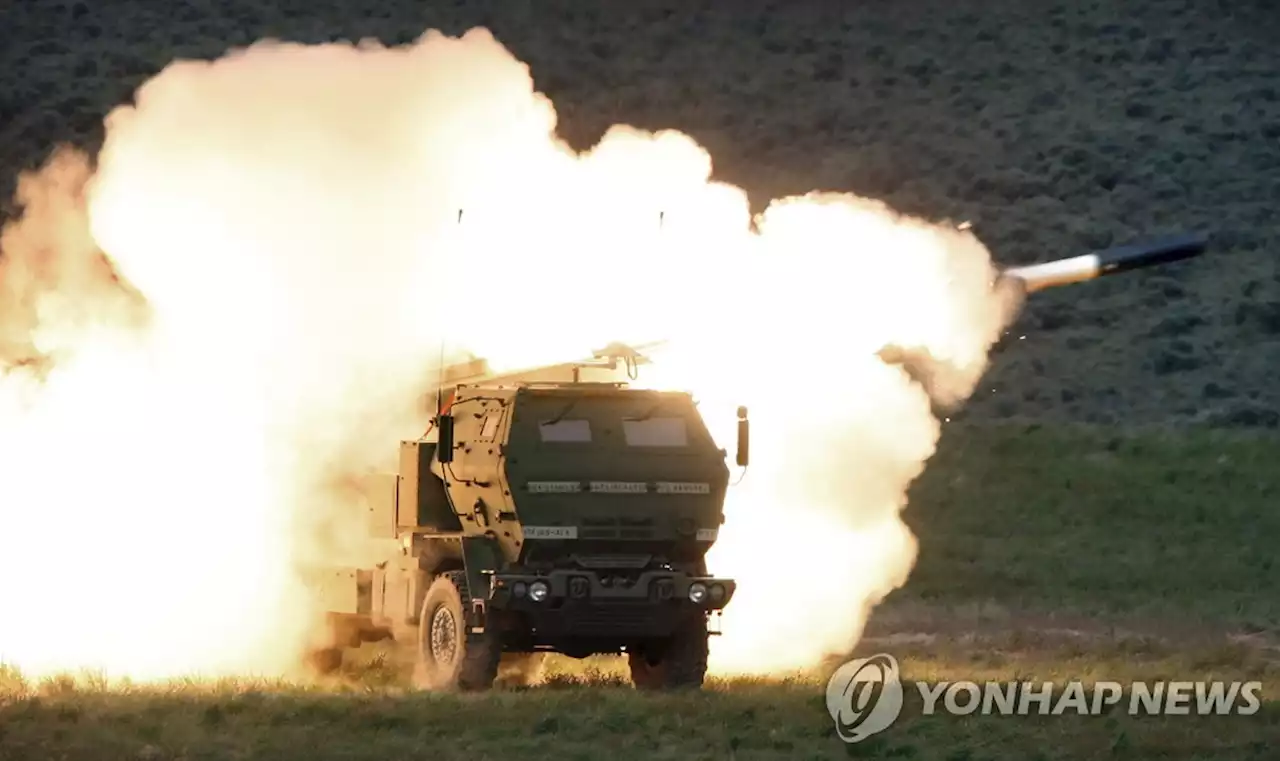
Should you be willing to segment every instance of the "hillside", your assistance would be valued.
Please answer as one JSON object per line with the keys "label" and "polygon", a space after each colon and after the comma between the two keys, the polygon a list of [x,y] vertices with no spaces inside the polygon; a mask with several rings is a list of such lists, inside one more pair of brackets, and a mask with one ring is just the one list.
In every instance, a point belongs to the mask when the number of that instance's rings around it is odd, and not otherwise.
{"label": "hillside", "polygon": [[1274,221],[1274,199],[1280,198],[1280,59],[1271,48],[1280,35],[1280,17],[1258,2],[995,0],[875,2],[652,0],[601,4],[559,0],[445,3],[208,0],[204,2],[53,0],[7,4],[0,16],[0,190],[7,199],[17,171],[38,164],[60,140],[93,147],[105,112],[175,57],[209,57],[269,35],[302,41],[366,37],[407,43],[431,26],[455,33],[483,24],[530,66],[537,84],[558,106],[562,134],[584,148],[613,123],[685,130],[712,151],[718,177],[747,188],[755,202],[814,189],[851,191],[883,199],[904,212],[969,222],[1002,262],[1012,264],[1075,253],[1152,234],[1199,228],[1214,234],[1213,258],[1039,296],[1016,325],[968,416],[1145,423],[1204,420],[1227,425],[1276,427],[1280,422],[1280,387],[1272,381],[1280,358],[1280,277],[1274,265],[1280,230]]}

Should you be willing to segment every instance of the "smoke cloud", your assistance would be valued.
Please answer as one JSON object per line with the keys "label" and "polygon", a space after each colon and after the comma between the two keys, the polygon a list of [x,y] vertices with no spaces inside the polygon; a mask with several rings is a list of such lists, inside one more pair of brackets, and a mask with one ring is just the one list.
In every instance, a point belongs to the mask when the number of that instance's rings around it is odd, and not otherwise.
{"label": "smoke cloud", "polygon": [[[0,587],[17,624],[0,627],[0,659],[34,672],[87,666],[143,679],[188,674],[280,673],[294,663],[316,612],[299,574],[323,562],[368,562],[387,549],[364,539],[361,508],[347,485],[359,473],[394,465],[395,443],[427,425],[419,397],[441,360],[472,353],[502,368],[569,360],[613,341],[669,340],[642,382],[693,390],[721,440],[732,441],[736,406],[752,407],[754,464],[731,496],[710,568],[741,582],[711,655],[718,673],[767,673],[806,666],[855,644],[871,606],[905,579],[915,559],[915,541],[900,518],[907,486],[922,470],[940,435],[929,396],[953,402],[970,394],[1012,307],[990,287],[995,274],[987,251],[971,234],[898,216],[875,201],[831,194],[777,200],[754,226],[743,191],[711,180],[711,157],[687,135],[617,127],[581,156],[556,139],[553,104],[534,90],[529,71],[483,29],[453,39],[432,31],[410,46],[259,43],[215,61],[175,61],[111,114],[96,165],[65,151],[19,185],[25,214],[4,232],[0,257]],[[928,389],[876,354],[886,346],[908,347],[931,359]]]}

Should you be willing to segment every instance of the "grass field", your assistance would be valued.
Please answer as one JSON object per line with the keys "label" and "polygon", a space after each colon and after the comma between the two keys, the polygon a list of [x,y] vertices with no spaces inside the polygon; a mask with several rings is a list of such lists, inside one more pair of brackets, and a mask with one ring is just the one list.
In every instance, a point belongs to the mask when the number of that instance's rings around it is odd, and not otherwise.
{"label": "grass field", "polygon": [[27,685],[12,671],[6,675],[0,715],[0,745],[6,758],[135,759],[271,758],[280,759],[494,759],[530,756],[576,759],[778,758],[1061,759],[1074,758],[1273,759],[1280,737],[1280,571],[1273,558],[1280,527],[1274,468],[1280,457],[1280,442],[1235,433],[1123,434],[1109,430],[952,426],[932,467],[917,484],[907,517],[922,541],[921,559],[910,582],[876,610],[858,653],[891,652],[900,659],[906,680],[1226,680],[1263,682],[1261,711],[1251,716],[1100,716],[978,717],[922,716],[912,690],[899,723],[868,741],[848,746],[835,737],[823,700],[823,671],[779,680],[714,680],[704,693],[650,696],[633,692],[613,660],[552,662],[539,686],[460,696],[409,693],[381,652],[364,653],[342,681],[330,684],[178,683],[168,687],[113,688],[70,677]]}

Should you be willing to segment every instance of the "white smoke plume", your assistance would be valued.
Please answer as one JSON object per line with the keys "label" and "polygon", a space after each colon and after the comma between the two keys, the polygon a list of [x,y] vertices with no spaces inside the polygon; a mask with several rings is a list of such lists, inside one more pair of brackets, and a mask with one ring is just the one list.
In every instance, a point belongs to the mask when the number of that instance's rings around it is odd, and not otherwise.
{"label": "white smoke plume", "polygon": [[940,428],[923,388],[875,354],[888,344],[923,350],[943,363],[930,384],[953,401],[969,395],[1011,307],[990,289],[994,273],[986,250],[971,234],[898,217],[876,202],[825,194],[775,202],[754,230],[743,191],[710,181],[711,157],[686,135],[615,128],[583,156],[557,141],[553,105],[534,90],[528,70],[483,29],[457,38],[430,32],[412,46],[256,44],[212,62],[175,61],[110,116],[96,168],[66,152],[21,185],[26,214],[5,232],[0,269],[0,594],[14,615],[0,629],[0,658],[35,673],[84,666],[145,679],[185,674],[277,673],[295,661],[314,612],[296,573],[320,561],[367,561],[379,548],[361,540],[360,508],[342,486],[355,473],[392,464],[396,441],[424,430],[419,400],[447,338],[450,356],[466,350],[506,367],[573,359],[612,341],[670,340],[644,382],[692,389],[726,444],[739,403],[753,410],[753,466],[732,497],[710,568],[741,583],[713,650],[713,671],[767,673],[806,666],[857,641],[870,606],[904,580],[915,559],[914,540],[899,517],[906,489],[934,449]]}

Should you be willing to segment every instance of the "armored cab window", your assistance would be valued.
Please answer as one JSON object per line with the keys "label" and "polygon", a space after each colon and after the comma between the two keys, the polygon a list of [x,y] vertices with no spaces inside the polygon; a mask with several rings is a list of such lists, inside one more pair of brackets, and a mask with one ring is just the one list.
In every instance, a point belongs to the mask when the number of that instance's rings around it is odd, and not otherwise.
{"label": "armored cab window", "polygon": [[649,447],[688,447],[688,435],[685,419],[678,417],[657,417],[640,420],[623,420],[625,440],[629,446]]}
{"label": "armored cab window", "polygon": [[592,438],[588,420],[574,419],[576,420],[562,420],[554,422],[542,422],[539,427],[542,442],[563,443],[591,442]]}

